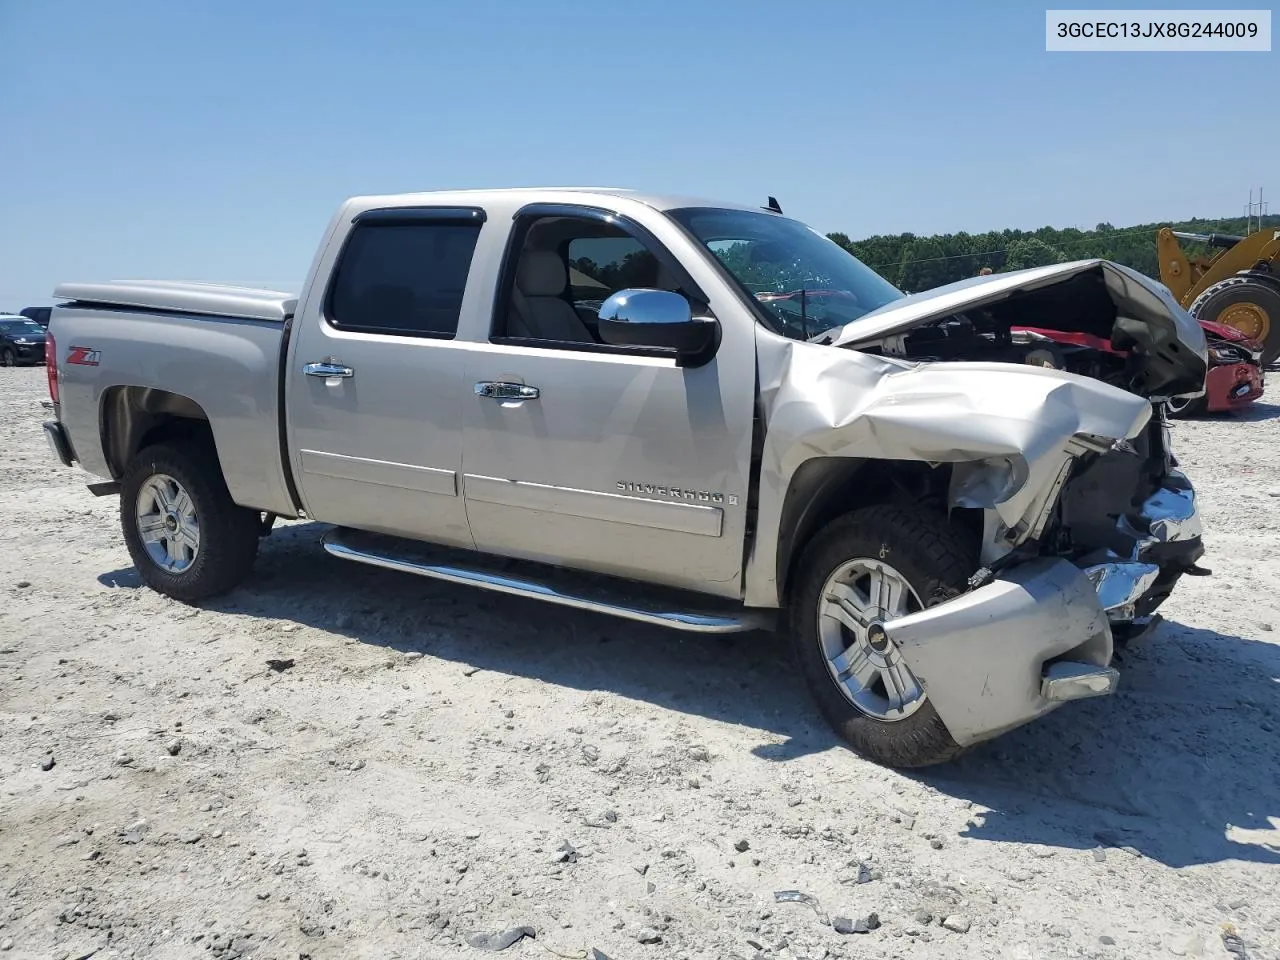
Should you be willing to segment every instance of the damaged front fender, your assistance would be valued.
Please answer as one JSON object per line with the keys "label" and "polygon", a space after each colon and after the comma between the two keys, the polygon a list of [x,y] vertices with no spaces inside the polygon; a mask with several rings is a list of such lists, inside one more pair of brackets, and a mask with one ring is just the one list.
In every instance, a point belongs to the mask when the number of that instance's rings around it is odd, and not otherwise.
{"label": "damaged front fender", "polygon": [[967,464],[959,479],[966,502],[994,509],[1009,528],[1037,509],[1060,481],[1082,437],[1122,440],[1137,436],[1151,416],[1151,407],[1145,399],[1091,379],[1044,368],[997,363],[914,364],[833,347],[789,340],[758,328],[757,345],[764,432],[759,485],[757,534],[746,570],[746,602],[752,606],[777,606],[781,602],[777,560],[783,505],[790,482],[801,465],[815,457],[843,457],[869,460]]}

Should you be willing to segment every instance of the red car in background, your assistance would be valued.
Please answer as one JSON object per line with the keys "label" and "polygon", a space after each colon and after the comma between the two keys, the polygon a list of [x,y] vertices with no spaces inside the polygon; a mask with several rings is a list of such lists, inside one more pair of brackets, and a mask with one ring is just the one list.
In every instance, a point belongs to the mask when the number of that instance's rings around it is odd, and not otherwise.
{"label": "red car in background", "polygon": [[1262,396],[1264,388],[1262,358],[1264,347],[1261,342],[1250,338],[1235,327],[1201,320],[1209,345],[1210,364],[1206,379],[1205,409],[1210,412],[1233,410],[1250,403]]}
{"label": "red car in background", "polygon": [[[1185,417],[1208,412],[1230,412],[1250,404],[1262,396],[1264,389],[1262,359],[1263,345],[1232,327],[1202,320],[1200,324],[1205,333],[1208,345],[1209,367],[1206,375],[1205,396],[1198,398],[1173,398],[1167,404],[1170,416]],[[1033,327],[1015,327],[1010,331],[1024,341],[1033,339],[1074,346],[1086,347],[1120,357],[1126,356],[1126,351],[1114,349],[1108,340],[1083,333],[1072,333]]]}

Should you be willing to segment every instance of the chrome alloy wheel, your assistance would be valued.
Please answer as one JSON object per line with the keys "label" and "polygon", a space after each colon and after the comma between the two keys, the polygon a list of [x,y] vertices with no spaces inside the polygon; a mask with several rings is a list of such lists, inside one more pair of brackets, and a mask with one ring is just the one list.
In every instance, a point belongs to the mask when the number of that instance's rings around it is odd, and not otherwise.
{"label": "chrome alloy wheel", "polygon": [[926,700],[925,691],[906,663],[900,651],[883,629],[883,623],[923,609],[924,605],[904,576],[889,564],[869,558],[856,558],[841,565],[827,578],[819,598],[818,638],[830,675],[846,697],[863,713],[883,721],[903,720],[912,715]]}
{"label": "chrome alloy wheel", "polygon": [[157,474],[150,477],[141,485],[136,504],[136,523],[139,536],[151,560],[160,568],[171,574],[182,574],[194,564],[200,548],[199,522],[191,498],[182,485],[166,474]]}

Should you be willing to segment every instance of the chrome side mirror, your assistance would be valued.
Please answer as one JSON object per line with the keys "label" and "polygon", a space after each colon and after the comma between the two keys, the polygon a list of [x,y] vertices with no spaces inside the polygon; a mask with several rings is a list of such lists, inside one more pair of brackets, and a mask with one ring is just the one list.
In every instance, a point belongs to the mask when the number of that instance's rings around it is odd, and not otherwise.
{"label": "chrome side mirror", "polygon": [[654,289],[623,289],[610,296],[600,307],[598,329],[601,337],[607,344],[674,349],[681,360],[707,362],[718,344],[719,324],[715,319],[693,317],[689,302],[678,293]]}

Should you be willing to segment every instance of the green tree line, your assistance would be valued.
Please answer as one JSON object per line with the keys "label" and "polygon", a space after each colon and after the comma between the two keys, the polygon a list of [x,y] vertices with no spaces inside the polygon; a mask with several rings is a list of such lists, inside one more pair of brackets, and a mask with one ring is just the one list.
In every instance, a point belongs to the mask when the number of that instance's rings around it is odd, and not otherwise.
{"label": "green tree line", "polygon": [[[913,234],[879,235],[855,241],[842,232],[828,235],[903,291],[916,292],[977,275],[984,266],[996,272],[1082,259],[1103,258],[1124,264],[1159,280],[1156,233],[1161,225],[1188,232],[1244,235],[1247,231],[1245,217],[1219,220],[1194,219],[1173,224],[1161,223],[1118,228],[1104,221],[1091,230],[1043,228],[1033,231],[1010,230],[918,236]],[[1201,245],[1183,241],[1184,250],[1191,256],[1212,253]],[[1264,225],[1280,227],[1280,216],[1264,217]]]}

